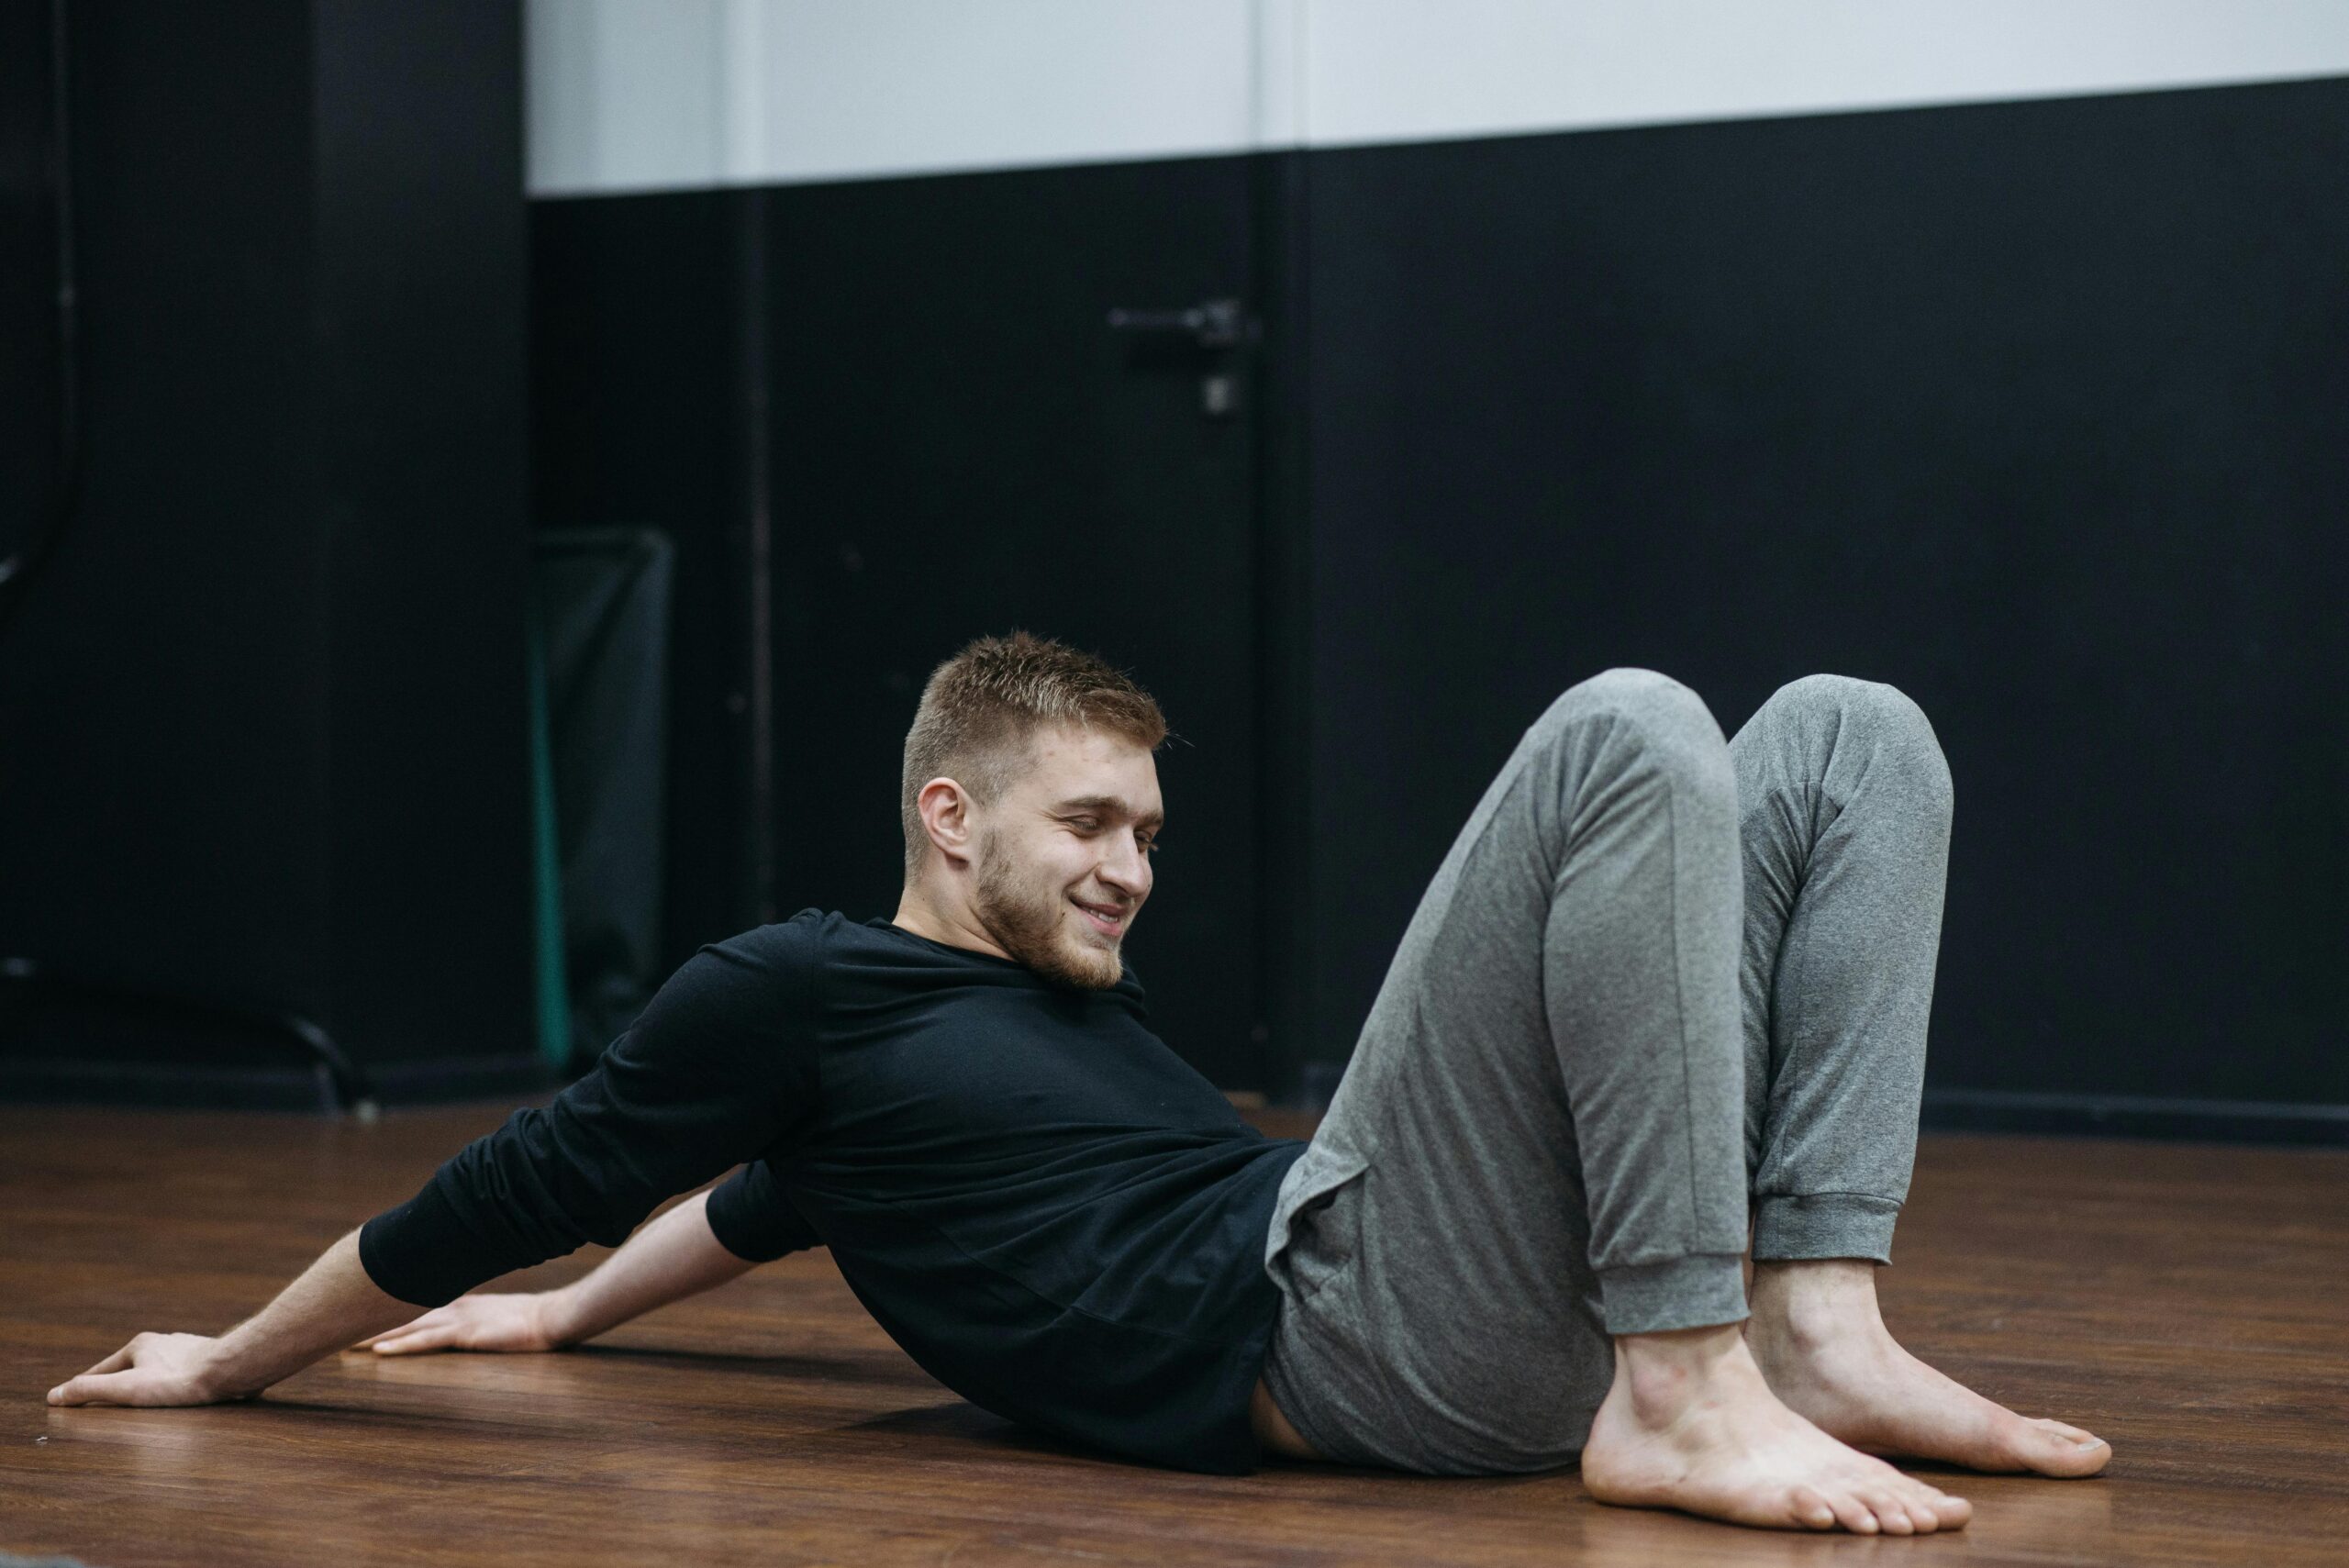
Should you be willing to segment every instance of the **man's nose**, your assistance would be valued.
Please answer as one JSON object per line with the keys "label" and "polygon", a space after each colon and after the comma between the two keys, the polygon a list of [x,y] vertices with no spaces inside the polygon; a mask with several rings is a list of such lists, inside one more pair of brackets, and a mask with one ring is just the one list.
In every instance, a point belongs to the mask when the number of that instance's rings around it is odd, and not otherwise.
{"label": "man's nose", "polygon": [[1137,901],[1146,895],[1152,884],[1152,873],[1148,855],[1132,834],[1123,835],[1099,869],[1104,882]]}

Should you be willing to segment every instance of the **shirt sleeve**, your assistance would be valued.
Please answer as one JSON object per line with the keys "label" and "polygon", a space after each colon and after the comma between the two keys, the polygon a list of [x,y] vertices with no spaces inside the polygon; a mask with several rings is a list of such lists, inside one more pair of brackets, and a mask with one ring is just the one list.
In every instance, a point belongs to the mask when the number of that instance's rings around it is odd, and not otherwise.
{"label": "shirt sleeve", "polygon": [[662,1201],[780,1145],[785,1149],[814,1116],[818,1084],[807,1003],[813,966],[808,928],[794,921],[702,949],[661,988],[636,1024],[608,1049],[595,1069],[542,1108],[528,1106],[446,1162],[412,1199],[367,1221],[360,1235],[360,1260],[378,1289],[421,1307],[444,1304],[490,1278],[572,1251],[586,1241],[616,1247]]}
{"label": "shirt sleeve", "polygon": [[793,1205],[769,1162],[763,1159],[752,1162],[711,1192],[704,1212],[716,1240],[737,1257],[754,1262],[767,1262],[798,1251],[824,1245],[824,1241]]}

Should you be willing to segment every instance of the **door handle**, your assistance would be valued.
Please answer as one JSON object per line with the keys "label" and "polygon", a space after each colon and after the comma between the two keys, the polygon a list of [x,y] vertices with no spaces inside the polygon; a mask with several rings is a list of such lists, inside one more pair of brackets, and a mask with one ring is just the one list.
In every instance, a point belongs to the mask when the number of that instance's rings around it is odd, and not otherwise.
{"label": "door handle", "polygon": [[1182,308],[1113,308],[1108,314],[1108,326],[1122,332],[1187,335],[1201,348],[1219,350],[1252,346],[1261,337],[1261,326],[1237,299],[1217,298]]}

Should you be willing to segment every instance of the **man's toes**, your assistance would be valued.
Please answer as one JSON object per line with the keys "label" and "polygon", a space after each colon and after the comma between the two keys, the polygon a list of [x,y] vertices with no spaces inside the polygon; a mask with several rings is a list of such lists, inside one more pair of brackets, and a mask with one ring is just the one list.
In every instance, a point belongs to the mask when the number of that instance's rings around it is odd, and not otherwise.
{"label": "man's toes", "polygon": [[1823,1495],[1809,1485],[1797,1485],[1788,1495],[1789,1518],[1801,1527],[1818,1530],[1831,1529],[1838,1522],[1836,1512]]}
{"label": "man's toes", "polygon": [[1876,1516],[1855,1491],[1840,1491],[1830,1499],[1837,1520],[1844,1529],[1857,1534],[1876,1534],[1880,1528]]}
{"label": "man's toes", "polygon": [[2104,1468],[2110,1459],[2110,1446],[2092,1434],[2053,1419],[2040,1418],[2024,1422],[2027,1445],[2023,1451],[2031,1468],[2054,1475],[2075,1476],[2092,1474]]}
{"label": "man's toes", "polygon": [[1909,1506],[1911,1516],[1919,1518],[1920,1530],[1936,1530],[1959,1528],[1970,1518],[1970,1504],[1920,1483],[1920,1496],[1911,1500]]}
{"label": "man's toes", "polygon": [[1927,1481],[1918,1476],[1903,1474],[1909,1488],[1907,1498],[1913,1512],[1920,1508],[1938,1512],[1940,1506],[1955,1500]]}
{"label": "man's toes", "polygon": [[[1931,1502],[1928,1490],[1912,1483],[1905,1485],[1893,1495],[1892,1503],[1904,1516],[1912,1533],[1931,1533],[1938,1528],[1938,1516]],[[1887,1525],[1888,1531],[1894,1529],[1887,1518]],[[1883,1516],[1884,1509],[1878,1508],[1879,1516]]]}
{"label": "man's toes", "polygon": [[1876,1490],[1863,1495],[1863,1500],[1877,1519],[1879,1529],[1885,1534],[1901,1536],[1913,1534],[1916,1529],[1904,1505],[1896,1494],[1888,1490]]}

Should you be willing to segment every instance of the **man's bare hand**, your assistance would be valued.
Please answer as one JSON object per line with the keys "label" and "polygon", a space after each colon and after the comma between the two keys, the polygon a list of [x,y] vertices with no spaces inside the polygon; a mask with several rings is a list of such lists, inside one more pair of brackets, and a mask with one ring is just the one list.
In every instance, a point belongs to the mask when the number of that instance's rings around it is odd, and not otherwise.
{"label": "man's bare hand", "polygon": [[552,1330],[551,1304],[554,1292],[508,1295],[484,1294],[470,1295],[429,1311],[409,1322],[359,1341],[352,1349],[372,1349],[379,1354],[393,1355],[447,1350],[495,1352],[528,1352],[557,1350],[565,1342]]}
{"label": "man's bare hand", "polygon": [[216,1373],[217,1339],[194,1334],[143,1332],[80,1375],[50,1391],[46,1400],[52,1406],[106,1405],[133,1407],[176,1407],[217,1403],[248,1396],[218,1386]]}

